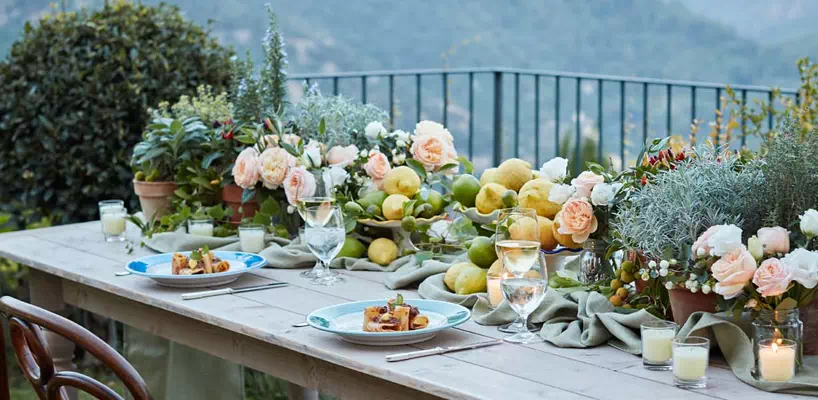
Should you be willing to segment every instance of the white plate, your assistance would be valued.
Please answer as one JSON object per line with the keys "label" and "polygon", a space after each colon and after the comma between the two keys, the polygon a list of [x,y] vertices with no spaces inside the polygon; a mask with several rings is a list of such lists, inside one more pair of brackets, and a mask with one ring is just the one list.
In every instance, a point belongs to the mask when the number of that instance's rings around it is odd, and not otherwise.
{"label": "white plate", "polygon": [[[126,266],[126,270],[134,274],[144,276],[152,279],[158,284],[163,286],[183,288],[196,288],[223,285],[234,282],[242,275],[251,270],[263,267],[267,263],[265,258],[257,254],[229,251],[211,251],[216,257],[230,263],[230,270],[220,273],[191,275],[172,275],[171,262],[173,253],[166,253],[144,257],[130,262]],[[179,253],[189,257],[190,251]]]}

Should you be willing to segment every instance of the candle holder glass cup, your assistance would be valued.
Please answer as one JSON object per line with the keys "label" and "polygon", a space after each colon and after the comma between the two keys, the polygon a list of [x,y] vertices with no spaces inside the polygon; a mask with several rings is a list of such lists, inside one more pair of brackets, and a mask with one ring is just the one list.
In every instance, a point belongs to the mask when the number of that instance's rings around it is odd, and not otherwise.
{"label": "candle holder glass cup", "polygon": [[192,235],[209,237],[213,237],[213,227],[214,229],[213,219],[209,218],[195,218],[188,221],[188,233]]}
{"label": "candle holder glass cup", "polygon": [[793,341],[796,345],[795,353],[796,359],[796,372],[803,363],[803,324],[800,318],[799,308],[786,310],[761,310],[756,318],[752,321],[753,331],[754,354],[756,355],[753,374],[758,377],[759,364],[758,366],[759,343],[767,339],[784,339]]}
{"label": "candle holder glass cup", "polygon": [[657,371],[666,371],[672,369],[672,341],[676,336],[678,325],[671,321],[651,321],[641,324],[640,328],[642,347],[642,362],[645,369]]}
{"label": "candle holder glass cup", "polygon": [[264,225],[260,224],[246,224],[239,226],[238,231],[240,241],[241,251],[249,253],[260,253],[265,247],[265,235],[266,231]]}
{"label": "candle holder glass cup", "polygon": [[709,339],[702,337],[694,336],[690,336],[686,338],[676,338],[672,340],[672,368],[674,376],[674,384],[678,387],[685,389],[696,389],[705,388],[707,379],[706,374],[709,361]]}
{"label": "candle holder glass cup", "polygon": [[124,202],[121,200],[108,200],[99,202],[99,209],[102,231],[106,242],[121,242],[126,240],[125,234],[126,228],[127,209],[123,206]]}

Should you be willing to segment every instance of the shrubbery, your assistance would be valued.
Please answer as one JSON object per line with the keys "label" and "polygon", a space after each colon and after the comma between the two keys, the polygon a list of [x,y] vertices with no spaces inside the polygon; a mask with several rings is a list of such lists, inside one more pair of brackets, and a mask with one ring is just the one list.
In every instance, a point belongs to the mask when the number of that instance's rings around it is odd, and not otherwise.
{"label": "shrubbery", "polygon": [[26,25],[23,37],[13,45],[7,60],[0,62],[0,170],[0,204],[15,209],[33,209],[60,216],[58,222],[87,220],[96,216],[96,201],[108,198],[126,198],[135,206],[131,184],[132,174],[128,164],[131,149],[140,139],[149,117],[145,110],[165,99],[175,99],[184,94],[194,94],[196,87],[203,84],[210,85],[217,91],[225,89],[229,82],[231,52],[208,36],[208,31],[184,19],[177,8],[163,4],[156,7],[121,1],[111,2],[98,11],[69,12],[44,17],[37,26]]}

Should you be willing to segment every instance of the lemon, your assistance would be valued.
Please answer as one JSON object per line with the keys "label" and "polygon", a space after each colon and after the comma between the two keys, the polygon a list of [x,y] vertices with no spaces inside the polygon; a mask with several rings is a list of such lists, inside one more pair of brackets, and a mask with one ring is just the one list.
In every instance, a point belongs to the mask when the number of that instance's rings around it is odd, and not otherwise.
{"label": "lemon", "polygon": [[480,181],[480,187],[484,186],[489,183],[499,183],[498,176],[498,168],[489,168],[484,171],[481,176]]}
{"label": "lemon", "polygon": [[485,269],[477,267],[466,267],[459,273],[455,282],[455,292],[459,295],[465,295],[482,292],[486,292],[487,288],[487,283],[486,276],[487,272]]}
{"label": "lemon", "polygon": [[423,212],[420,216],[423,218],[429,218],[442,213],[445,203],[443,196],[439,191],[433,189],[429,189],[428,195],[426,199],[422,199],[420,195],[416,195],[419,204],[427,204],[431,206],[427,211]]}
{"label": "lemon", "polygon": [[466,268],[479,268],[473,264],[469,262],[462,262],[453,265],[449,268],[444,276],[444,282],[447,287],[453,292],[455,292],[455,283],[460,273]]}
{"label": "lemon", "polygon": [[496,253],[494,244],[490,238],[483,236],[479,236],[474,238],[468,250],[468,256],[471,262],[480,267],[485,268],[489,268],[498,258]]}
{"label": "lemon", "polygon": [[518,205],[518,194],[514,191],[509,189],[504,192],[501,197],[504,207],[509,208],[514,207]]}
{"label": "lemon", "polygon": [[552,220],[542,216],[537,216],[538,227],[540,231],[539,240],[541,244],[542,249],[547,250],[553,250],[557,247],[558,243],[553,233],[553,222]]}
{"label": "lemon", "polygon": [[526,216],[521,216],[509,226],[509,233],[511,240],[524,240],[540,242],[540,232],[536,221],[534,218]]}
{"label": "lemon", "polygon": [[559,212],[553,221],[552,227],[552,231],[553,235],[558,243],[563,246],[569,248],[578,248],[582,247],[581,244],[574,242],[570,234],[561,234],[558,232],[559,226],[558,218]]}
{"label": "lemon", "polygon": [[366,246],[361,242],[358,239],[348,236],[345,238],[344,245],[336,257],[342,257],[359,258],[363,257],[367,250]]}
{"label": "lemon", "polygon": [[382,266],[388,265],[398,257],[398,249],[396,244],[392,240],[385,238],[378,238],[371,243],[367,252],[369,260]]}
{"label": "lemon", "polygon": [[502,195],[506,188],[500,184],[494,183],[489,183],[481,188],[476,198],[475,204],[479,212],[485,214],[491,213],[492,211],[503,208]]}
{"label": "lemon", "polygon": [[410,168],[406,166],[400,166],[387,173],[384,179],[384,188],[387,193],[391,195],[400,194],[409,197],[413,196],[419,191],[421,182],[419,176]]}
{"label": "lemon", "polygon": [[452,187],[452,195],[453,199],[461,204],[465,207],[474,207],[475,203],[475,199],[481,187],[481,183],[473,176],[469,174],[464,174],[456,177],[453,182]]}
{"label": "lemon", "polygon": [[503,263],[501,259],[497,259],[491,266],[488,270],[487,274],[498,275],[503,272],[502,271],[503,267]]}
{"label": "lemon", "polygon": [[531,169],[531,165],[527,162],[523,160],[515,158],[511,158],[501,163],[497,170],[497,178],[500,184],[507,188],[518,192],[525,183],[533,179],[533,173]]}
{"label": "lemon", "polygon": [[550,192],[554,185],[553,183],[543,179],[535,179],[529,181],[522,186],[518,196],[520,207],[535,209],[538,215],[549,218],[553,218],[561,209],[561,205],[548,200]]}
{"label": "lemon", "polygon": [[399,220],[403,218],[403,203],[410,200],[407,196],[400,194],[394,194],[390,195],[384,200],[382,208],[383,215],[386,219],[391,220]]}
{"label": "lemon", "polygon": [[365,195],[356,201],[365,211],[369,206],[374,205],[380,208],[388,195],[387,193],[379,190],[371,191],[365,194]]}

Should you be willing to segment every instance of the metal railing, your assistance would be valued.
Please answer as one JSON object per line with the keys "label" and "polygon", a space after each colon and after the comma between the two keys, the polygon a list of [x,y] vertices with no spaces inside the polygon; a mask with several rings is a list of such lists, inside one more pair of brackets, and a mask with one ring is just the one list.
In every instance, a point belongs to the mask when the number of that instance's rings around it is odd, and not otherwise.
{"label": "metal railing", "polygon": [[[331,84],[332,93],[358,98],[365,103],[373,103],[390,111],[390,126],[404,129],[423,119],[437,120],[450,128],[459,146],[465,145],[469,158],[481,157],[482,167],[497,165],[508,156],[527,158],[538,166],[544,153],[572,158],[574,171],[580,170],[585,140],[592,142],[596,160],[610,158],[613,166],[624,167],[649,137],[690,133],[690,123],[712,117],[714,122],[727,85],[719,83],[656,79],[554,71],[504,68],[470,68],[466,69],[431,69],[302,74],[291,75],[290,79],[318,84],[324,90]],[[771,101],[774,89],[762,86],[730,85],[744,104],[751,105],[754,99]],[[746,146],[749,140],[742,114],[739,143],[727,144]],[[796,89],[781,89],[781,94],[798,99]],[[414,91],[414,105],[404,104],[403,99]],[[772,128],[773,120],[771,115],[767,122],[768,129]],[[490,124],[481,123],[490,116]],[[510,155],[507,145],[513,143]],[[454,109],[457,121],[453,121]]]}

